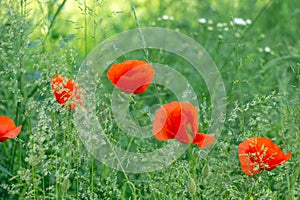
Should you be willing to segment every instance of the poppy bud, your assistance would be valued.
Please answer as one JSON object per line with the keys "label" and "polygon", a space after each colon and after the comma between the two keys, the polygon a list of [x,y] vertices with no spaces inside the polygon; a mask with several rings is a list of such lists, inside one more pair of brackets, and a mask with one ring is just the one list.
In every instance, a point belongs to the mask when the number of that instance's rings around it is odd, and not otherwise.
{"label": "poppy bud", "polygon": [[190,177],[187,182],[187,186],[188,190],[192,196],[193,195],[196,193],[197,187],[195,182],[193,178],[191,177]]}

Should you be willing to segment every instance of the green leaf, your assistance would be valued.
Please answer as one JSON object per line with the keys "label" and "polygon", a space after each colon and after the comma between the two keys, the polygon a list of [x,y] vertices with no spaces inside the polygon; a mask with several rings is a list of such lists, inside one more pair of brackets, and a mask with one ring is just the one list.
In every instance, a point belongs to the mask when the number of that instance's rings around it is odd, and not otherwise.
{"label": "green leaf", "polygon": [[0,171],[1,171],[6,174],[10,176],[13,176],[6,168],[1,165],[0,166]]}

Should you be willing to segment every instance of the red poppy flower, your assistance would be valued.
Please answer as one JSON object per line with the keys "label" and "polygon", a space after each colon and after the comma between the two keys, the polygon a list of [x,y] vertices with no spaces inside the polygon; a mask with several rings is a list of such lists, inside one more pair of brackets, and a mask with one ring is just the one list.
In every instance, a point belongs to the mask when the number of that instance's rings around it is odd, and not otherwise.
{"label": "red poppy flower", "polygon": [[192,144],[197,144],[199,148],[205,148],[211,145],[214,141],[214,136],[201,133],[198,133],[198,112],[196,108],[190,103],[184,102],[173,102],[163,106],[157,110],[154,119],[153,123],[153,127],[154,137],[159,140],[166,140],[175,139],[182,143],[187,144],[194,143]]}
{"label": "red poppy flower", "polygon": [[74,81],[70,79],[66,79],[66,78],[58,74],[56,74],[52,79],[52,89],[58,103],[64,106],[67,104],[70,109],[74,109],[75,107],[79,105],[82,106],[81,96],[80,93],[81,89],[79,85]]}
{"label": "red poppy flower", "polygon": [[268,138],[261,138],[255,137],[244,141],[239,145],[238,150],[239,157],[241,164],[242,169],[245,174],[250,175],[256,174],[263,170],[268,170],[268,171],[272,170],[278,166],[284,163],[291,158],[292,152],[285,154],[281,151],[281,149]]}
{"label": "red poppy flower", "polygon": [[20,126],[16,127],[15,124],[12,119],[9,118],[5,116],[0,116],[0,142],[3,142],[10,138],[14,138],[15,137],[20,133],[22,126]]}
{"label": "red poppy flower", "polygon": [[148,88],[152,81],[153,80],[155,71],[153,67],[148,63],[144,61],[136,60],[127,60],[127,61],[117,64],[112,65],[112,67],[108,70],[107,74],[108,78],[111,82],[111,83],[122,91],[126,93],[131,93],[138,94],[144,92]]}

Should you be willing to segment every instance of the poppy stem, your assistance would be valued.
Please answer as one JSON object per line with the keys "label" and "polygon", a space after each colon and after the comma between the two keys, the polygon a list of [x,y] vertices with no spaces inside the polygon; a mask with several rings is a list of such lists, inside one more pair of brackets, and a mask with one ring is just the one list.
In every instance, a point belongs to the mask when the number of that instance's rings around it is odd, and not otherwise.
{"label": "poppy stem", "polygon": [[64,0],[60,5],[56,11],[52,19],[48,28],[48,30],[44,39],[44,43],[46,39],[50,33],[50,31],[51,31],[55,21],[57,17],[61,11],[65,4],[67,0]]}
{"label": "poppy stem", "polygon": [[11,151],[12,153],[13,151],[12,156],[10,160],[10,166],[9,164],[10,168],[9,169],[11,170],[9,170],[12,174],[13,172],[14,160],[16,152],[15,143],[15,142],[14,140],[11,148],[12,150]]}
{"label": "poppy stem", "polygon": [[88,25],[87,20],[87,8],[86,1],[84,1],[84,54],[86,58],[87,56],[87,51],[88,45],[87,47],[88,43],[87,28]]}
{"label": "poppy stem", "polygon": [[[250,31],[249,30],[256,24],[258,20],[261,16],[267,9],[271,4],[273,0],[269,0],[260,11],[252,21],[252,23],[244,30],[242,35],[241,36],[238,40],[237,42],[238,44],[241,43],[241,42]],[[223,66],[227,66],[231,60],[231,56],[234,52],[234,49],[232,49],[229,53],[226,60],[225,61],[223,65]]]}
{"label": "poppy stem", "polygon": [[91,163],[92,161],[91,166],[91,183],[90,181],[91,192],[92,198],[90,199],[94,199],[94,166],[95,160],[93,156],[91,155],[92,159],[91,157],[92,160]]}

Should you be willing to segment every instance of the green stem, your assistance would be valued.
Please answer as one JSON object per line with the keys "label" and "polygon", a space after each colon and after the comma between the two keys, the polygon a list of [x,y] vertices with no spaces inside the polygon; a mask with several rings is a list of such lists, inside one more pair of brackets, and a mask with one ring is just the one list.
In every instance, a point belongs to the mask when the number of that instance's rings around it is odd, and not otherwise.
{"label": "green stem", "polygon": [[[270,5],[271,4],[273,0],[269,0],[265,5],[260,11],[257,15],[252,21],[252,22],[245,30],[241,36],[238,40],[237,43],[240,43],[250,31],[251,28],[255,25],[257,21]],[[227,66],[230,61],[231,56],[234,51],[234,49],[230,51],[227,57],[227,58],[224,63],[223,66]]]}
{"label": "green stem", "polygon": [[12,155],[10,159],[9,170],[13,175],[13,173],[14,167],[13,169],[14,164],[14,160],[16,153],[15,142],[14,140],[11,148],[12,150],[11,149]]}
{"label": "green stem", "polygon": [[93,5],[94,14],[93,17],[93,44],[94,42],[93,47],[97,46],[96,45],[96,27],[97,29],[96,24],[96,15],[97,17],[96,12],[96,0],[94,0]]}
{"label": "green stem", "polygon": [[92,159],[91,174],[91,191],[92,199],[94,199],[94,163],[95,161],[93,156],[92,155]]}
{"label": "green stem", "polygon": [[[77,153],[76,157],[77,155],[76,164],[76,199],[79,199],[78,194],[79,196],[79,157]],[[79,150],[79,144],[77,140],[77,150]]]}
{"label": "green stem", "polygon": [[46,40],[52,28],[57,17],[61,11],[65,4],[67,0],[64,0],[58,8],[51,21],[49,26],[48,31],[44,39],[44,41]]}
{"label": "green stem", "polygon": [[86,58],[87,54],[87,42],[88,44],[87,37],[87,25],[88,27],[87,20],[87,8],[86,1],[84,1],[84,54]]}
{"label": "green stem", "polygon": [[[58,197],[58,184],[57,177],[55,177],[55,196],[56,200],[60,199]],[[56,149],[55,154],[55,171],[59,170],[58,163],[58,153]],[[55,145],[56,147],[58,142],[57,139],[58,141],[57,136],[57,131],[55,134]]]}
{"label": "green stem", "polygon": [[139,21],[137,17],[136,10],[134,5],[132,5],[132,9],[134,14],[135,22],[138,29],[139,35],[139,37],[140,43],[143,49],[144,55],[145,60],[148,62],[149,62],[149,53],[148,51],[146,42],[144,36],[141,31],[140,29],[140,25]]}

